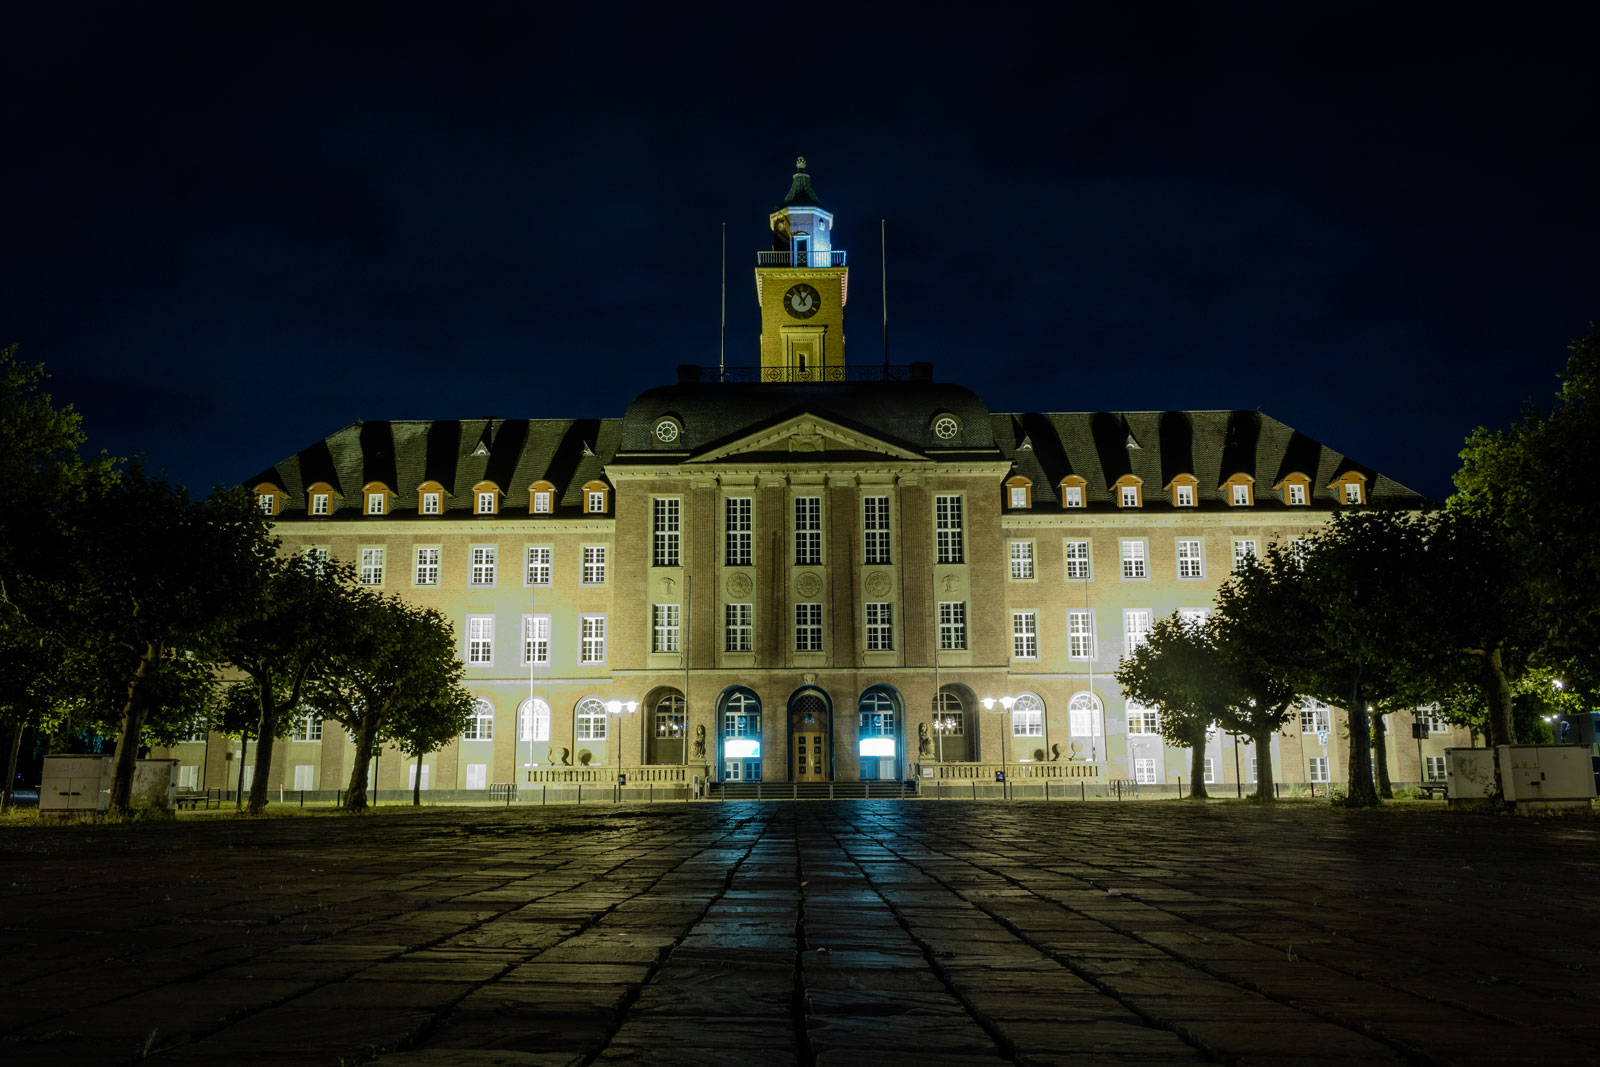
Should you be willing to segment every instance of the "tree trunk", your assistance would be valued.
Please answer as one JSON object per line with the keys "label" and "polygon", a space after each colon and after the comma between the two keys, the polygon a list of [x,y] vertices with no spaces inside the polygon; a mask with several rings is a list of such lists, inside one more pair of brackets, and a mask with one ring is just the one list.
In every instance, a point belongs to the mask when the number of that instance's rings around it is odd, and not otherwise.
{"label": "tree trunk", "polygon": [[1378,806],[1380,802],[1374,785],[1370,742],[1369,721],[1362,695],[1362,682],[1363,665],[1357,664],[1353,678],[1351,703],[1347,711],[1349,734],[1349,748],[1347,801],[1350,805],[1359,807]]}
{"label": "tree trunk", "polygon": [[261,712],[257,733],[258,747],[255,759],[255,769],[248,801],[249,814],[260,814],[268,804],[268,792],[274,744],[277,732],[280,709],[274,700],[271,692],[270,675],[264,673],[257,684],[258,700]]}
{"label": "tree trunk", "polygon": [[26,725],[20,715],[14,727],[8,750],[4,786],[0,793],[0,811],[3,811],[10,806],[14,791],[21,744]]}
{"label": "tree trunk", "polygon": [[1209,799],[1204,778],[1205,747],[1206,742],[1203,734],[1198,743],[1191,747],[1191,773],[1192,781],[1189,799]]}
{"label": "tree trunk", "polygon": [[1514,744],[1514,729],[1512,707],[1512,696],[1507,676],[1504,669],[1501,646],[1496,645],[1488,650],[1484,664],[1483,690],[1488,706],[1489,747]]}
{"label": "tree trunk", "polygon": [[420,806],[420,792],[422,779],[423,763],[424,754],[419,751],[416,760],[416,767],[413,786],[413,806]]}
{"label": "tree trunk", "polygon": [[377,718],[374,712],[368,710],[363,715],[360,728],[357,732],[355,756],[348,788],[343,807],[347,812],[362,812],[368,808],[367,792],[369,767],[375,741]]}
{"label": "tree trunk", "polygon": [[1379,712],[1373,715],[1371,722],[1373,734],[1373,757],[1377,780],[1379,795],[1385,799],[1393,799],[1392,786],[1389,773],[1387,753],[1387,728],[1383,713]]}
{"label": "tree trunk", "polygon": [[143,728],[148,716],[144,694],[145,683],[158,669],[162,646],[156,642],[150,642],[140,657],[135,673],[128,686],[127,696],[122,714],[114,760],[114,773],[109,804],[110,811],[125,813],[131,810],[131,789]]}
{"label": "tree trunk", "polygon": [[1271,739],[1275,731],[1268,728],[1252,735],[1257,769],[1257,783],[1255,798],[1263,802],[1271,802],[1276,799],[1271,752]]}
{"label": "tree trunk", "polygon": [[244,792],[244,775],[249,737],[248,729],[245,729],[241,734],[241,748],[237,780],[236,799],[236,810],[242,807]]}

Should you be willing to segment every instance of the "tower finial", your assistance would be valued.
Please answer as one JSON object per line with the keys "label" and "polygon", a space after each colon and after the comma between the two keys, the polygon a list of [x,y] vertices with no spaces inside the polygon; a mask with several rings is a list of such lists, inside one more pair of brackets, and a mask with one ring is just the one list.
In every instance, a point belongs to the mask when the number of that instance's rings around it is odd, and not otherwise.
{"label": "tower finial", "polygon": [[796,162],[796,166],[798,170],[803,171],[806,169],[806,161],[804,156],[798,156]]}

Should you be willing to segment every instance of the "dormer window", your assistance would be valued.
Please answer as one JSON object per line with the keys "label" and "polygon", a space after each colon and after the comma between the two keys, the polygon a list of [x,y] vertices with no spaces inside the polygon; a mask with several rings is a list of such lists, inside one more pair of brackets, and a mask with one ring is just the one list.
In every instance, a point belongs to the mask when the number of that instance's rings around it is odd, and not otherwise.
{"label": "dormer window", "polygon": [[422,515],[439,515],[441,510],[441,494],[436,491],[425,491],[421,493],[419,510]]}
{"label": "dormer window", "polygon": [[606,510],[606,494],[604,490],[587,490],[585,496],[586,504],[585,509],[588,514],[603,514]]}
{"label": "dormer window", "polygon": [[1021,476],[1017,476],[1008,480],[1006,484],[1006,494],[1007,508],[1015,510],[1031,509],[1031,481]]}
{"label": "dormer window", "polygon": [[555,486],[550,482],[542,480],[532,483],[529,487],[529,513],[536,515],[549,515],[553,513],[555,493]]}
{"label": "dormer window", "polygon": [[1125,485],[1120,488],[1120,496],[1119,500],[1120,506],[1130,508],[1138,506],[1138,490],[1136,486],[1130,485]]}
{"label": "dormer window", "polygon": [[1249,487],[1245,484],[1234,484],[1231,488],[1231,504],[1234,506],[1248,506],[1249,502]]}
{"label": "dormer window", "polygon": [[331,484],[326,482],[315,482],[307,487],[307,510],[310,516],[327,516],[331,513],[334,493]]}
{"label": "dormer window", "polygon": [[1083,487],[1077,486],[1066,486],[1064,489],[1064,506],[1072,508],[1081,508],[1084,506]]}
{"label": "dormer window", "polygon": [[1221,489],[1230,507],[1249,507],[1254,505],[1254,492],[1253,479],[1247,473],[1239,473],[1231,476],[1224,482]]}
{"label": "dormer window", "polygon": [[257,494],[257,505],[259,510],[264,514],[270,516],[275,515],[276,496],[271,493]]}
{"label": "dormer window", "polygon": [[1132,475],[1123,475],[1113,486],[1119,508],[1138,508],[1142,506],[1142,497],[1141,484],[1138,478]]}
{"label": "dormer window", "polygon": [[1363,487],[1361,483],[1352,481],[1344,483],[1343,498],[1345,504],[1364,504]]}
{"label": "dormer window", "polygon": [[385,515],[385,494],[381,492],[371,492],[366,495],[366,515]]}
{"label": "dormer window", "polygon": [[492,515],[496,513],[497,509],[496,493],[492,490],[483,490],[476,493],[476,503],[475,514],[482,515]]}
{"label": "dormer window", "polygon": [[1175,489],[1174,505],[1178,507],[1195,507],[1194,487],[1189,485],[1177,485]]}
{"label": "dormer window", "polygon": [[309,513],[318,516],[327,516],[330,511],[330,495],[326,493],[313,493],[310,498]]}
{"label": "dormer window", "polygon": [[549,514],[552,508],[551,501],[551,493],[545,489],[533,492],[531,509],[534,514]]}
{"label": "dormer window", "polygon": [[430,516],[437,516],[442,513],[444,488],[440,482],[431,480],[422,482],[418,487],[418,497],[417,510],[419,515]]}
{"label": "dormer window", "polygon": [[1288,485],[1287,503],[1292,506],[1303,506],[1307,504],[1308,500],[1307,487],[1303,484],[1296,483]]}

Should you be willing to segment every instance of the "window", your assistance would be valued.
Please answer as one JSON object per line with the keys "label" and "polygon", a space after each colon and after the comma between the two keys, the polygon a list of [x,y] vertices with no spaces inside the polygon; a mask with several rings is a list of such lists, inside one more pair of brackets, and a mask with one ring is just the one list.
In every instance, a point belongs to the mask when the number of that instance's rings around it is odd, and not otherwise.
{"label": "window", "polygon": [[311,569],[318,574],[323,573],[330,558],[330,550],[326,547],[307,547],[304,552],[305,557]]}
{"label": "window", "polygon": [[1293,506],[1302,506],[1307,504],[1307,487],[1303,484],[1293,483],[1288,486],[1288,503]]}
{"label": "window", "polygon": [[810,603],[796,604],[795,620],[795,649],[799,652],[822,652],[822,610],[820,604]]}
{"label": "window", "polygon": [[329,514],[330,508],[330,494],[320,493],[311,495],[310,514],[317,516],[325,516]]}
{"label": "window", "polygon": [[322,720],[314,714],[310,714],[296,720],[292,738],[297,741],[320,741],[322,737]]}
{"label": "window", "polygon": [[523,620],[523,657],[522,662],[524,666],[549,664],[551,625],[551,618],[547,615],[524,615]]}
{"label": "window", "polygon": [[1195,507],[1195,496],[1194,487],[1189,485],[1177,485],[1175,489],[1175,505],[1179,507]]}
{"label": "window", "polygon": [[964,562],[962,519],[962,497],[953,495],[935,497],[937,546],[937,563],[942,564],[959,564]]}
{"label": "window", "polygon": [[1100,717],[1101,707],[1098,698],[1088,692],[1077,692],[1071,699],[1068,707],[1069,729],[1072,736],[1094,736],[1100,734]]}
{"label": "window", "polygon": [[475,586],[494,586],[496,576],[497,550],[495,546],[473,546],[470,551],[469,584]]}
{"label": "window", "polygon": [[1233,561],[1234,569],[1238,569],[1248,561],[1256,558],[1257,550],[1257,542],[1252,539],[1234,539],[1233,544]]}
{"label": "window", "polygon": [[659,567],[678,567],[680,563],[681,517],[681,500],[677,498],[656,498],[653,503],[653,565]]}
{"label": "window", "polygon": [[602,489],[594,489],[585,491],[585,512],[591,514],[604,514],[606,510],[606,492]]}
{"label": "window", "polygon": [[724,707],[723,722],[723,732],[725,738],[759,737],[760,727],[759,704],[751,695],[737,692],[729,696]]}
{"label": "window", "polygon": [[426,515],[439,515],[441,508],[441,494],[437,492],[423,492],[420,499],[420,513]]}
{"label": "window", "polygon": [[551,711],[549,705],[541,699],[534,698],[523,701],[519,709],[518,722],[518,740],[523,742],[532,741],[546,741],[550,740],[551,720]]}
{"label": "window", "polygon": [[384,558],[385,550],[381,548],[363,548],[360,552],[359,582],[363,585],[374,586],[382,585],[384,573]]}
{"label": "window", "polygon": [[493,616],[467,616],[467,664],[472,665],[490,665],[493,661]]}
{"label": "window", "polygon": [[1091,576],[1089,546],[1089,542],[1085,541],[1065,541],[1066,577],[1072,580],[1088,580]]}
{"label": "window", "polygon": [[966,622],[967,616],[967,606],[965,602],[939,602],[939,649],[944,650],[963,650],[967,648]]}
{"label": "window", "polygon": [[1146,707],[1131,702],[1127,705],[1128,725],[1127,734],[1146,736],[1159,734],[1159,715],[1156,709]]}
{"label": "window", "polygon": [[1038,644],[1035,612],[1013,612],[1013,657],[1020,659],[1038,659]]}
{"label": "window", "polygon": [[473,763],[465,765],[465,781],[464,788],[471,790],[481,790],[487,788],[487,764],[481,763]]}
{"label": "window", "polygon": [[476,492],[476,513],[480,515],[492,515],[496,513],[496,492],[492,490]]}
{"label": "window", "polygon": [[484,698],[478,698],[474,701],[472,717],[468,721],[462,735],[463,741],[491,741],[494,735],[494,707]]}
{"label": "window", "polygon": [[1425,757],[1425,776],[1427,781],[1442,781],[1446,779],[1445,757],[1430,755]]}
{"label": "window", "polygon": [[1329,731],[1331,724],[1330,712],[1327,706],[1311,699],[1306,699],[1301,705],[1301,728],[1303,733],[1316,733]]}
{"label": "window", "polygon": [[418,547],[416,551],[415,584],[419,586],[434,586],[440,583],[440,549],[436,547]]}
{"label": "window", "polygon": [[1309,758],[1310,781],[1314,783],[1325,783],[1329,781],[1328,772],[1328,756],[1314,756]]}
{"label": "window", "polygon": [[1234,483],[1231,488],[1231,506],[1248,506],[1250,502],[1250,486],[1246,483]]}
{"label": "window", "polygon": [[725,501],[725,561],[727,566],[750,566],[752,562],[752,498],[730,498]]}
{"label": "window", "polygon": [[198,789],[198,765],[184,765],[179,767],[179,776],[178,789],[188,791],[194,791]]}
{"label": "window", "polygon": [[367,504],[366,511],[367,515],[383,515],[385,512],[385,494],[381,492],[368,493],[366,500]]}
{"label": "window", "polygon": [[310,790],[314,788],[314,778],[315,766],[308,764],[294,765],[293,770],[294,790]]}
{"label": "window", "polygon": [[892,698],[886,693],[879,691],[870,691],[863,695],[858,707],[859,723],[859,737],[894,737],[896,730],[896,709]]}
{"label": "window", "polygon": [[532,513],[537,514],[550,514],[552,509],[552,493],[548,490],[535,490],[532,495]]}
{"label": "window", "polygon": [[1248,776],[1247,781],[1253,783],[1258,782],[1259,758],[1255,756],[1251,756],[1248,761]]}
{"label": "window", "polygon": [[684,697],[676,694],[668,694],[661,699],[656,706],[654,716],[654,737],[674,739],[683,737],[686,732],[686,711]]}
{"label": "window", "polygon": [[1139,506],[1139,488],[1135,485],[1122,485],[1119,491],[1119,503],[1122,508],[1135,508]]}
{"label": "window", "polygon": [[1014,737],[1042,737],[1044,708],[1042,701],[1036,695],[1025,693],[1018,696],[1012,708],[1012,733]]}
{"label": "window", "polygon": [[1092,613],[1087,610],[1075,610],[1067,612],[1068,648],[1068,657],[1072,660],[1088,661],[1094,658],[1093,628]]}
{"label": "window", "polygon": [[652,651],[658,653],[675,653],[680,651],[680,606],[675,604],[658,604],[653,606],[653,634]]}
{"label": "window", "polygon": [[1204,626],[1209,614],[1209,609],[1203,608],[1179,608],[1178,614],[1182,623],[1187,626]]}
{"label": "window", "polygon": [[865,605],[866,613],[866,651],[887,651],[893,648],[892,604],[884,602],[870,602]]}
{"label": "window", "polygon": [[1152,612],[1148,609],[1130,609],[1124,611],[1125,648],[1124,655],[1131,658],[1147,638],[1152,626]]}
{"label": "window", "polygon": [[552,581],[552,549],[547,546],[529,546],[526,551],[526,572],[525,583],[530,586],[550,586]]}
{"label": "window", "polygon": [[262,493],[257,495],[257,505],[259,510],[264,514],[271,516],[276,514],[276,498],[274,494],[270,493]]}
{"label": "window", "polygon": [[1203,761],[1203,778],[1204,784],[1215,784],[1214,762],[1212,758],[1206,757]]}
{"label": "window", "polygon": [[582,551],[582,584],[591,585],[604,583],[606,579],[606,546],[585,546]]}
{"label": "window", "polygon": [[889,511],[889,498],[885,496],[870,496],[863,498],[864,563],[868,565],[886,565],[891,563],[891,537]]}
{"label": "window", "polygon": [[187,733],[183,736],[183,740],[190,742],[205,742],[208,738],[208,726],[203,722],[198,722],[191,725]]}
{"label": "window", "polygon": [[1140,580],[1148,578],[1147,559],[1147,546],[1144,540],[1124,540],[1121,542],[1122,576],[1123,580]]}
{"label": "window", "polygon": [[794,501],[794,561],[796,565],[819,565],[821,561],[821,538],[820,497],[797,497]]}
{"label": "window", "polygon": [[1028,508],[1028,491],[1026,486],[1013,486],[1009,488],[1009,507],[1016,509]]}
{"label": "window", "polygon": [[1439,712],[1437,705],[1426,708],[1418,708],[1416,714],[1417,721],[1427,725],[1430,734],[1444,734],[1449,732],[1450,724]]}
{"label": "window", "polygon": [[1082,508],[1084,504],[1083,486],[1063,486],[1063,506],[1070,508]]}
{"label": "window", "polygon": [[1343,495],[1343,499],[1346,504],[1359,504],[1363,502],[1362,497],[1362,484],[1355,482],[1348,482],[1344,484]]}
{"label": "window", "polygon": [[1136,758],[1134,762],[1135,780],[1136,784],[1156,784],[1157,780],[1154,758]]}
{"label": "window", "polygon": [[1297,538],[1291,540],[1289,556],[1292,563],[1297,569],[1303,569],[1311,551],[1311,540],[1303,538]]}
{"label": "window", "polygon": [[1203,577],[1203,558],[1202,541],[1195,539],[1181,539],[1176,542],[1178,577],[1192,579]]}
{"label": "window", "polygon": [[580,664],[603,664],[606,658],[606,615],[583,615],[581,621]]}
{"label": "window", "polygon": [[733,603],[725,605],[725,652],[751,652],[753,648],[753,606],[748,603]]}
{"label": "window", "polygon": [[958,737],[964,735],[964,709],[960,698],[953,693],[943,692],[937,696],[933,703],[934,729],[944,736]]}
{"label": "window", "polygon": [[589,697],[582,700],[578,705],[575,718],[575,739],[581,741],[604,741],[607,737],[608,720],[605,704],[597,698]]}
{"label": "window", "polygon": [[1012,541],[1010,545],[1011,571],[1011,578],[1021,580],[1034,579],[1034,543],[1029,541]]}

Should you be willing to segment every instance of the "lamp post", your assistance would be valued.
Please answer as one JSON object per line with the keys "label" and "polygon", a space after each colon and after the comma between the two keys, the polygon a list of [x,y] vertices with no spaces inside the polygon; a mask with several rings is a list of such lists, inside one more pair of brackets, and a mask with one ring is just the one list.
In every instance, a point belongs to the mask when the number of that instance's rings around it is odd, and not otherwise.
{"label": "lamp post", "polygon": [[[605,703],[605,708],[609,716],[620,717],[624,713],[631,715],[636,712],[639,705],[637,701],[624,701],[613,699]],[[617,752],[619,773],[625,764],[625,740],[626,732],[622,729],[619,717],[618,726],[618,748]]]}
{"label": "lamp post", "polygon": [[1008,695],[997,698],[989,697],[983,698],[981,702],[986,710],[993,710],[997,702],[1002,705],[1001,745],[1003,769],[1001,778],[1004,798],[1009,799],[1008,751],[1011,738],[1005,733],[1009,714],[1017,699],[1015,696]]}

